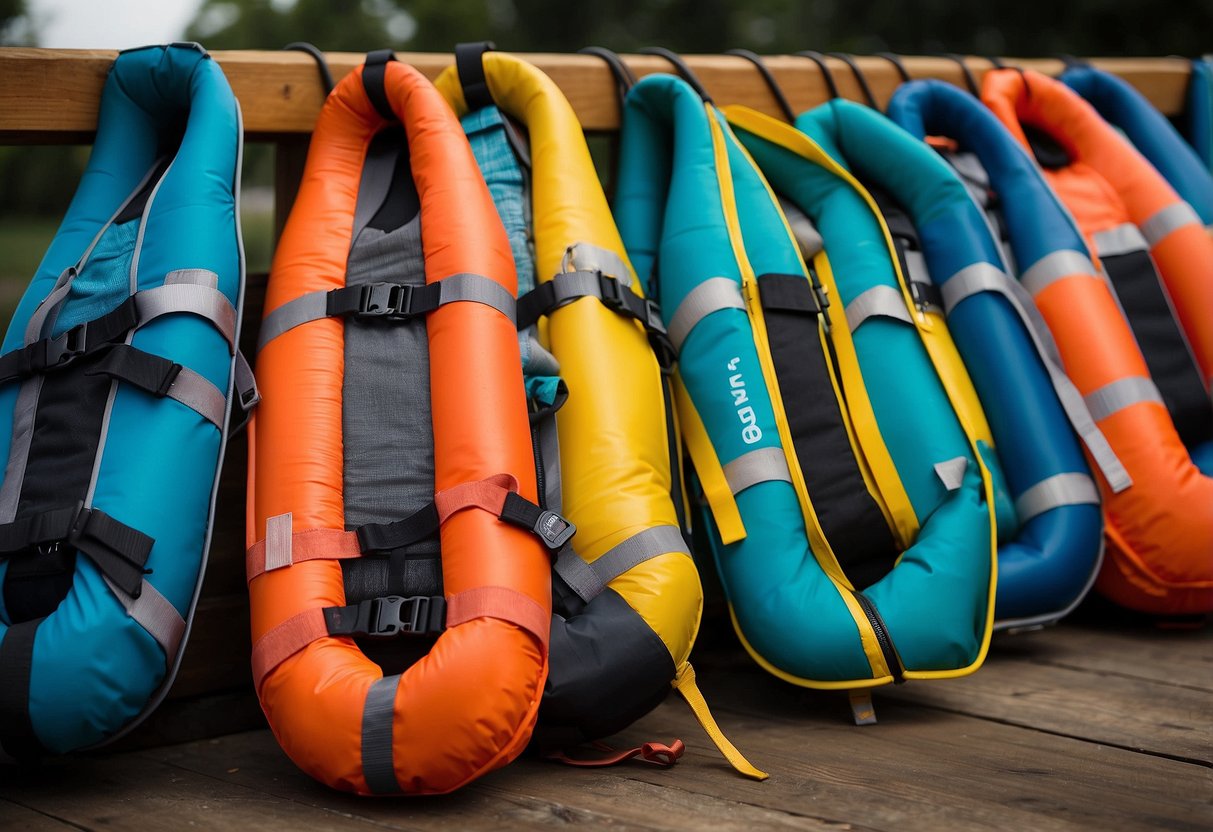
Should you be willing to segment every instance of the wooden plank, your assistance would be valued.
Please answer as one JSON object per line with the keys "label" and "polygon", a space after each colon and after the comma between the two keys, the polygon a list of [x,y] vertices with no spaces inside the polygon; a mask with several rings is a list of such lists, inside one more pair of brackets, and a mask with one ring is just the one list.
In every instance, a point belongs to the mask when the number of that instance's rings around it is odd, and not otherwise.
{"label": "wooden plank", "polygon": [[[88,141],[95,128],[100,91],[114,52],[95,50],[51,50],[0,47],[0,143]],[[218,51],[212,54],[221,63],[241,104],[247,133],[254,139],[272,139],[311,131],[323,97],[315,66],[310,57],[296,52],[246,51]],[[587,130],[617,129],[620,115],[614,83],[603,61],[591,56],[537,53],[524,55],[559,83]],[[719,104],[747,103],[778,116],[773,98],[751,64],[734,56],[692,55],[685,58]],[[1177,58],[1144,58],[1140,59],[1093,59],[1092,64],[1122,74],[1168,115],[1181,111],[1189,70],[1188,61]],[[815,65],[806,58],[773,55],[767,62],[795,108],[803,109],[826,100],[825,85]],[[905,57],[904,62],[912,77],[935,77],[962,84],[961,70],[955,62],[935,57]],[[856,60],[882,104],[898,79],[891,64],[880,58],[863,55]],[[446,53],[401,53],[399,57],[432,78],[453,61]],[[669,63],[656,56],[626,55],[625,60],[638,76],[670,70]],[[843,95],[860,100],[859,89],[846,65],[836,59],[827,59]],[[340,78],[364,59],[360,53],[329,53],[327,57],[335,77]],[[1059,61],[1007,59],[1016,65],[1056,74],[1062,66]],[[990,67],[987,60],[969,59],[969,66],[979,76]]]}
{"label": "wooden plank", "polygon": [[24,832],[60,832],[79,828],[49,815],[29,809],[9,801],[0,799],[0,829]]}

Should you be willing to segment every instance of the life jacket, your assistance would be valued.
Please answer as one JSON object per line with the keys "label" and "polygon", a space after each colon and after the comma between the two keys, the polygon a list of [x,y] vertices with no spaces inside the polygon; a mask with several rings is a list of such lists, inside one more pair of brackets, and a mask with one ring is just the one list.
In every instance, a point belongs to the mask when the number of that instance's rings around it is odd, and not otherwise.
{"label": "life jacket", "polygon": [[265,379],[263,407],[252,424],[249,483],[248,562],[255,687],[275,737],[297,766],[330,786],[363,794],[446,793],[515,758],[529,742],[548,669],[547,648],[551,614],[549,555],[574,529],[557,514],[539,509],[531,438],[514,321],[515,272],[506,235],[457,119],[429,81],[385,51],[373,53],[332,91],[318,117],[301,186],[275,255],[260,336],[259,371]]}
{"label": "life jacket", "polygon": [[698,574],[683,533],[680,457],[667,375],[672,355],[658,308],[648,300],[629,263],[576,116],[560,89],[542,71],[515,56],[486,50],[486,44],[462,44],[456,48],[456,65],[445,70],[435,83],[461,119],[512,240],[519,273],[519,326],[528,358],[551,353],[569,393],[554,416],[558,441],[538,445],[559,450],[545,458],[546,506],[562,512],[578,530],[554,562],[551,663],[535,740],[548,748],[594,740],[622,730],[663,700],[673,684],[730,762],[746,775],[762,777],[721,734],[698,690],[689,657],[700,622],[703,600]]}
{"label": "life jacket", "polygon": [[1185,111],[1182,118],[1187,139],[1207,169],[1213,173],[1213,56],[1207,55],[1192,61]]}
{"label": "life jacket", "polygon": [[115,739],[151,712],[169,689],[181,658],[204,571],[236,375],[248,405],[255,399],[247,366],[236,360],[245,269],[237,213],[242,140],[240,110],[219,66],[197,45],[182,44],[123,51],[114,62],[103,88],[97,134],[87,169],[62,224],[14,315],[0,352],[0,437],[6,463],[0,494],[0,744],[13,758],[66,752]]}
{"label": "life jacket", "polygon": [[1132,486],[1118,493],[1096,472],[1104,510],[1107,553],[1095,587],[1125,606],[1163,613],[1208,609],[1213,545],[1213,482],[1207,474],[1212,446],[1208,443],[1185,446],[1167,409],[1156,400],[1128,403],[1116,410],[1117,392],[1154,391],[1150,370],[1111,285],[1093,262],[1080,228],[1033,159],[991,112],[970,99],[934,85],[908,87],[891,109],[894,117],[916,135],[944,135],[958,142],[967,170],[975,166],[985,175],[1020,278],[1052,332],[1067,373],[1082,394],[1093,417],[1130,477]]}
{"label": "life jacket", "polygon": [[[935,152],[871,108],[838,99],[800,116],[795,125],[824,148],[873,194],[898,251],[898,259],[925,318],[942,312],[985,413],[972,419],[982,437],[992,435],[997,455],[990,460],[998,511],[999,554],[996,626],[1003,629],[1051,623],[1077,605],[1094,581],[1102,549],[1102,526],[1098,494],[1071,423],[1082,429],[1122,488],[1128,485],[1123,470],[1090,417],[1078,391],[1065,376],[1050,335],[1026,293],[1019,290],[984,217],[959,178]],[[856,330],[872,316],[888,314],[880,304],[865,299],[848,308],[848,324]],[[888,295],[895,316],[909,317],[899,296]],[[769,174],[777,188],[792,175],[777,166]]]}
{"label": "life jacket", "polygon": [[1113,74],[1083,65],[1069,67],[1059,79],[1093,106],[1104,119],[1123,134],[1168,183],[1195,211],[1204,225],[1213,225],[1213,174],[1175,127],[1145,97],[1126,81]]}
{"label": "life jacket", "polygon": [[[980,665],[988,645],[993,604],[994,528],[990,480],[926,353],[919,326],[879,322],[852,338],[843,313],[851,292],[832,258],[816,250],[807,266],[769,186],[718,110],[677,77],[654,75],[642,79],[628,95],[623,119],[616,215],[631,261],[657,291],[671,338],[679,351],[679,419],[714,522],[708,532],[736,631],[748,652],[769,672],[794,684],[827,689],[862,689],[897,681],[963,675]],[[866,223],[880,236],[879,220],[844,172],[834,166],[840,187],[864,205],[831,209],[833,221]],[[904,294],[889,247],[863,276]],[[823,158],[807,137],[785,128],[787,141],[806,154]]]}

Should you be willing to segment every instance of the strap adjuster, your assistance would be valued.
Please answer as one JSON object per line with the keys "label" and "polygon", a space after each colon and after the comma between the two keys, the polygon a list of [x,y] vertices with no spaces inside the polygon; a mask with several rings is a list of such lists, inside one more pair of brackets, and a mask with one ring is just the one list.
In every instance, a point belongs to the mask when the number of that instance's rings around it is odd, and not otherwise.
{"label": "strap adjuster", "polygon": [[413,286],[404,284],[384,283],[365,284],[362,288],[357,315],[371,317],[406,317],[411,313]]}
{"label": "strap adjuster", "polygon": [[351,623],[342,613],[350,608],[333,607],[324,609],[330,633],[336,635],[362,635],[374,638],[387,638],[402,634],[422,635],[440,632],[445,628],[446,598],[435,596],[387,596],[362,601],[356,607],[356,616]]}
{"label": "strap adjuster", "polygon": [[39,354],[35,353],[34,359],[31,363],[36,371],[42,371],[67,365],[86,351],[88,323],[86,322],[71,328],[59,336],[42,341],[43,347]]}
{"label": "strap adjuster", "polygon": [[916,307],[921,311],[926,312],[932,309],[943,310],[942,295],[939,288],[936,284],[923,281],[910,280],[909,285],[910,295]]}
{"label": "strap adjuster", "polygon": [[600,269],[597,273],[602,303],[613,311],[625,310],[627,308],[624,292],[629,291],[619,280],[604,274]]}
{"label": "strap adjuster", "polygon": [[533,526],[533,530],[548,548],[554,551],[564,546],[576,534],[576,526],[561,515],[553,511],[542,510]]}
{"label": "strap adjuster", "polygon": [[827,310],[830,305],[830,300],[828,296],[828,288],[822,283],[815,267],[809,263],[808,268],[809,282],[818,308],[817,311],[824,329],[828,333],[831,327]]}

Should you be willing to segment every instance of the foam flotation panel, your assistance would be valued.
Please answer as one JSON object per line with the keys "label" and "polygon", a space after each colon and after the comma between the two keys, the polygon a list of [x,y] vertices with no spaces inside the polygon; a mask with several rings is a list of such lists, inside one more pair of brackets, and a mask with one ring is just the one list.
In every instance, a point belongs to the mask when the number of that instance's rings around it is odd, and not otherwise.
{"label": "foam flotation panel", "polygon": [[516,275],[507,237],[457,119],[422,74],[383,53],[373,53],[333,90],[319,115],[297,199],[274,257],[257,369],[266,380],[263,405],[252,424],[248,530],[254,676],[257,693],[278,742],[302,770],[336,788],[367,794],[448,792],[516,757],[530,739],[547,673],[547,644],[551,615],[549,554],[529,525],[555,538],[568,529],[559,516],[538,510],[536,476],[513,312]]}
{"label": "foam flotation panel", "polygon": [[1191,146],[1187,144],[1173,125],[1140,93],[1126,81],[1110,73],[1087,66],[1071,66],[1060,76],[1060,80],[1090,103],[1108,123],[1121,131],[1167,182],[1195,211],[1204,225],[1213,225],[1213,174]]}
{"label": "foam flotation panel", "polygon": [[1213,56],[1206,56],[1192,61],[1185,113],[1183,119],[1185,126],[1187,139],[1199,158],[1208,170],[1213,174]]}
{"label": "foam flotation panel", "polygon": [[[981,664],[988,642],[993,602],[994,532],[990,481],[927,356],[918,327],[899,325],[865,345],[850,338],[831,261],[818,251],[807,265],[766,182],[720,113],[679,78],[653,75],[642,79],[626,97],[615,213],[632,263],[659,293],[663,314],[679,352],[679,418],[714,519],[712,546],[736,630],[746,648],[763,668],[792,683],[821,688],[866,688],[899,680],[959,676]],[[883,376],[860,374],[872,350],[883,353]],[[889,290],[899,292],[889,248],[882,249]],[[864,221],[864,216],[844,210],[830,213],[843,222]],[[806,137],[788,130],[804,153],[816,152]],[[915,408],[896,397],[912,386]]]}
{"label": "foam flotation panel", "polygon": [[[839,154],[834,158],[876,194],[913,288],[918,288],[928,307],[946,313],[948,327],[981,401],[997,451],[996,482],[1005,482],[1013,505],[999,499],[999,552],[996,624],[1003,629],[1053,622],[1079,603],[1094,580],[1102,549],[1102,524],[1097,491],[1058,391],[1066,395],[1071,411],[1106,458],[1112,454],[1073,385],[1065,377],[1049,333],[1028,296],[1014,285],[996,239],[962,181],[936,153],[875,110],[842,100],[803,115],[796,126],[820,141],[832,141]],[[1111,458],[1118,484],[1126,485],[1123,469]],[[865,320],[857,308],[849,323],[856,328]]]}
{"label": "foam flotation panel", "polygon": [[[1198,612],[1213,602],[1209,554],[1213,549],[1213,482],[1207,474],[1211,444],[1185,446],[1167,409],[1157,401],[1139,401],[1109,412],[1105,391],[1151,389],[1150,370],[1109,283],[1094,264],[1081,231],[1030,154],[991,112],[964,96],[933,85],[928,93],[905,93],[891,112],[914,133],[948,136],[978,162],[996,199],[1021,283],[1028,290],[1053,334],[1066,371],[1084,397],[1094,418],[1128,473],[1133,486],[1116,494],[1099,471],[1095,471],[1104,507],[1107,552],[1096,587],[1123,605],[1154,612]],[[1081,176],[1081,168],[1065,177],[1056,175],[1058,182]]]}
{"label": "foam flotation panel", "polygon": [[219,66],[196,44],[123,51],[113,64],[103,90],[96,140],[83,180],[7,331],[0,357],[0,454],[7,461],[0,498],[0,742],[10,756],[69,751],[110,740],[134,726],[168,691],[181,657],[204,570],[233,387],[243,287],[243,257],[237,213],[242,136],[239,108]]}

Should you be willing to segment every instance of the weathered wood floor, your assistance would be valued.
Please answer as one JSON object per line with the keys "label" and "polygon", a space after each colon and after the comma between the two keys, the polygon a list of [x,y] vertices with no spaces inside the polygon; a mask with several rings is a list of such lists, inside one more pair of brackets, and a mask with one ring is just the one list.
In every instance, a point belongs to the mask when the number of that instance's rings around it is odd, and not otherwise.
{"label": "weathered wood floor", "polygon": [[[1162,631],[1146,626],[1113,627],[1087,618],[1049,631],[999,638],[983,671],[955,682],[915,683],[877,695],[878,726],[851,726],[845,698],[792,688],[762,673],[720,633],[696,657],[702,686],[727,733],[772,778],[759,784],[734,775],[712,749],[682,703],[673,698],[619,739],[626,742],[683,738],[689,751],[670,771],[633,763],[601,770],[579,770],[526,758],[452,796],[418,800],[364,800],[333,793],[296,771],[264,728],[210,739],[58,762],[32,773],[0,772],[0,830],[34,830],[333,829],[508,829],[566,825],[642,829],[1066,830],[1213,830],[1213,631]],[[250,710],[247,693],[235,693],[229,707]]]}

